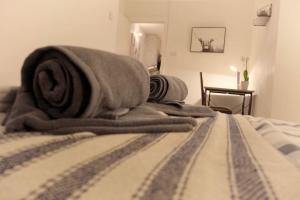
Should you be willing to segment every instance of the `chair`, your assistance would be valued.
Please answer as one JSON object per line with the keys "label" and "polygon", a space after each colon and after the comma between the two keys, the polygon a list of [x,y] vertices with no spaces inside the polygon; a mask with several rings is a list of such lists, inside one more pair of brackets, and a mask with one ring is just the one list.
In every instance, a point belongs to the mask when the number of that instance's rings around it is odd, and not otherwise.
{"label": "chair", "polygon": [[[206,106],[207,105],[206,100],[206,92],[204,88],[203,80],[203,76],[201,71],[200,73],[200,77],[201,91],[201,97],[202,95],[201,101],[203,106]],[[228,114],[232,114],[232,110],[228,109],[230,108],[223,107],[211,106],[209,107],[215,111],[217,111]]]}

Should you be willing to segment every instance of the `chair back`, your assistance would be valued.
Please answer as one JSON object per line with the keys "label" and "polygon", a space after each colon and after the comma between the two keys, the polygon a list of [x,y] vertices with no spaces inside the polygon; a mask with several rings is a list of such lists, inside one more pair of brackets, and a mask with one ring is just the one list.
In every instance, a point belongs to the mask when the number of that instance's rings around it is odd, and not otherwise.
{"label": "chair back", "polygon": [[206,93],[204,89],[203,80],[203,76],[201,71],[200,74],[200,79],[201,93],[201,99],[202,105],[206,105]]}

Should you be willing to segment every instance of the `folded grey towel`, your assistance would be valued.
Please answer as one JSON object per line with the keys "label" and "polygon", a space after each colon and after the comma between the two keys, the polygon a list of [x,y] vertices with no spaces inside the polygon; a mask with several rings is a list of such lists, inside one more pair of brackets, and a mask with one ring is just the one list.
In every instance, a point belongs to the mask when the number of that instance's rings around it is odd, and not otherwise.
{"label": "folded grey towel", "polygon": [[0,88],[0,112],[7,112],[11,107],[13,103],[17,93],[18,88],[16,87],[7,87],[5,88]]}
{"label": "folded grey towel", "polygon": [[26,59],[22,70],[22,84],[19,90],[13,105],[5,120],[6,132],[29,131],[35,131],[59,134],[64,134],[82,131],[90,131],[97,134],[145,132],[181,132],[191,130],[196,124],[195,119],[188,117],[173,117],[167,116],[156,110],[144,104],[149,96],[149,75],[147,71],[141,63],[131,58],[117,55],[101,51],[76,47],[57,46],[42,48],[35,51]]}
{"label": "folded grey towel", "polygon": [[142,105],[132,109],[131,111],[115,120],[96,118],[72,118],[50,119],[48,115],[41,110],[36,108],[30,94],[19,90],[14,106],[6,123],[6,132],[30,131],[39,132],[45,132],[53,134],[66,134],[84,131],[89,131],[98,134],[127,133],[148,133],[171,132],[183,132],[191,130],[196,125],[196,121],[192,118],[188,117],[170,117],[146,105]]}
{"label": "folded grey towel", "polygon": [[22,90],[32,94],[37,105],[50,116],[55,119],[65,117],[94,117],[106,111],[115,110],[121,108],[132,108],[137,106],[146,101],[149,94],[149,75],[146,69],[141,63],[130,57],[117,55],[111,53],[90,49],[78,47],[60,46],[53,46],[38,49],[28,56],[22,69]]}
{"label": "folded grey towel", "polygon": [[188,91],[186,84],[180,79],[176,77],[169,76],[163,75],[152,75],[150,78],[150,94],[148,100],[148,101],[153,102],[163,103],[166,102],[166,103],[170,102],[183,103],[184,99],[187,97]]}

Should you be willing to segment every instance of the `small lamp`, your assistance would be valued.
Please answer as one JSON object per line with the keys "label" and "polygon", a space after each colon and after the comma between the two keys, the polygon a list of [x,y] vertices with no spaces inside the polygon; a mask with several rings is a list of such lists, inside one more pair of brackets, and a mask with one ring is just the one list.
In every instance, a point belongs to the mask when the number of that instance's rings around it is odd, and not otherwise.
{"label": "small lamp", "polygon": [[232,66],[230,66],[231,71],[236,72],[237,78],[237,89],[239,89],[240,85],[240,73],[237,68],[238,67]]}

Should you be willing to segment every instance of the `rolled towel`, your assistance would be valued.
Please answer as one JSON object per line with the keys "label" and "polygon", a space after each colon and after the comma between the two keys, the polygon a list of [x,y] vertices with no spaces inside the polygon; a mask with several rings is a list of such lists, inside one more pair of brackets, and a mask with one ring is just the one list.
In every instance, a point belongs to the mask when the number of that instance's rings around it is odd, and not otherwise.
{"label": "rolled towel", "polygon": [[181,103],[184,101],[188,94],[188,90],[186,84],[180,79],[176,77],[171,76],[159,75],[152,75],[150,78],[150,94],[148,100],[148,101],[153,102],[162,103],[166,102],[167,103],[172,103],[176,102],[177,103]]}
{"label": "rolled towel", "polygon": [[89,49],[80,47],[60,46],[51,46],[38,49],[28,56],[22,69],[22,90],[32,93],[35,101],[39,108],[46,112],[50,116],[55,119],[59,118],[82,117],[92,118],[107,111],[116,110],[122,108],[132,108],[141,104],[147,100],[149,93],[149,74],[143,65],[136,60],[126,56],[122,56],[98,50]]}

